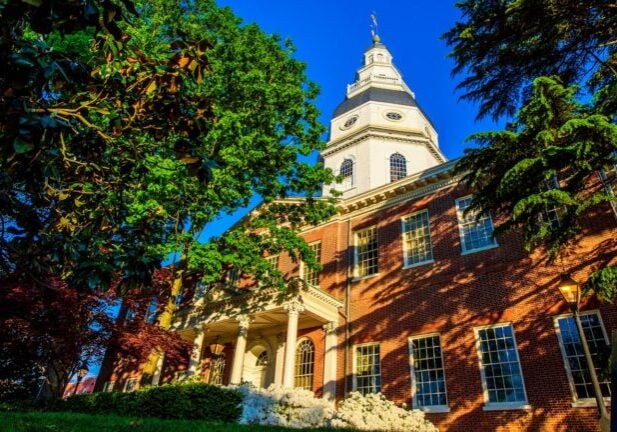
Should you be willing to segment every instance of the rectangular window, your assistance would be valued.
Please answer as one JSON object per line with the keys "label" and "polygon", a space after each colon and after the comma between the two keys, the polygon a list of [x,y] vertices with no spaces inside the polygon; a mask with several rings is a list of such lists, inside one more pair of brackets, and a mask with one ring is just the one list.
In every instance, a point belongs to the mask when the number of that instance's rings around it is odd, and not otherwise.
{"label": "rectangular window", "polygon": [[[555,317],[555,324],[566,371],[569,379],[572,392],[575,400],[594,399],[594,392],[576,324],[572,315]],[[600,374],[601,357],[608,354],[608,341],[599,314],[595,312],[586,312],[580,314],[581,323],[585,334],[600,383],[601,390],[604,397],[610,397],[610,379],[604,378]]]}
{"label": "rectangular window", "polygon": [[[552,228],[558,228],[561,224],[561,219],[565,211],[564,206],[554,205],[547,205],[542,213],[542,222],[546,221],[550,224]],[[554,189],[559,189],[560,185],[557,176],[553,175],[550,180],[546,180],[539,188],[540,192],[545,192]]]}
{"label": "rectangular window", "polygon": [[237,286],[240,280],[240,276],[241,276],[239,269],[238,269],[234,267],[228,270],[226,275],[226,279],[227,283],[231,286]]}
{"label": "rectangular window", "polygon": [[124,392],[131,392],[136,390],[137,389],[138,379],[136,378],[128,378],[125,383],[124,390]]}
{"label": "rectangular window", "polygon": [[496,240],[492,237],[493,231],[493,223],[490,214],[480,214],[476,211],[470,211],[465,214],[464,211],[471,205],[472,197],[468,196],[456,200],[456,208],[462,249],[463,253],[479,250],[486,249],[497,246]]}
{"label": "rectangular window", "polygon": [[356,260],[356,277],[363,277],[375,274],[378,272],[378,250],[377,229],[375,226],[355,233],[356,247],[356,252],[355,256]]}
{"label": "rectangular window", "polygon": [[[319,286],[319,275],[321,271],[309,268],[302,263],[302,267],[303,279],[309,284],[315,286]],[[319,263],[321,263],[321,243],[320,241],[309,244],[309,246],[315,255],[315,260]]]}
{"label": "rectangular window", "polygon": [[371,393],[379,393],[381,390],[380,355],[379,344],[369,344],[355,347],[355,374],[354,389],[364,395]]}
{"label": "rectangular window", "polygon": [[148,306],[145,316],[145,322],[150,325],[154,324],[156,321],[158,314],[158,308],[159,304],[157,298],[153,297]]}
{"label": "rectangular window", "polygon": [[266,257],[266,259],[274,268],[278,269],[279,265],[279,255],[277,254],[278,255],[273,255]]}
{"label": "rectangular window", "polygon": [[105,382],[103,387],[102,392],[112,392],[114,389],[115,385],[115,381],[109,381]]}
{"label": "rectangular window", "polygon": [[404,264],[406,267],[427,262],[431,262],[433,259],[429,223],[429,215],[428,210],[426,210],[410,215],[402,220],[403,230],[404,252]]}
{"label": "rectangular window", "polygon": [[517,348],[511,324],[501,324],[494,326],[476,329],[476,340],[480,361],[482,381],[487,405],[519,405],[526,404],[526,396]]}
{"label": "rectangular window", "polygon": [[[599,174],[605,189],[607,193],[613,195],[617,195],[617,163],[613,164],[609,164],[603,169],[599,171]],[[617,215],[617,201],[611,201],[610,203],[614,213]],[[612,153],[613,158],[617,158],[617,151]]]}
{"label": "rectangular window", "polygon": [[430,335],[428,336],[415,337],[410,339],[410,348],[412,376],[413,408],[447,407],[447,402],[445,376],[441,346],[440,335]]}
{"label": "rectangular window", "polygon": [[208,380],[208,384],[219,385],[223,385],[223,379],[226,361],[224,356],[216,356],[211,359],[210,368],[210,372]]}

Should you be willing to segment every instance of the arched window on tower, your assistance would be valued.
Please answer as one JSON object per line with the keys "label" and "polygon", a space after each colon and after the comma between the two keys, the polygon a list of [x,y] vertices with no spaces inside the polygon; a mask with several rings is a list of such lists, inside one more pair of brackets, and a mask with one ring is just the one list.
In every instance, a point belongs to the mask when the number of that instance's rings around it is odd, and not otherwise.
{"label": "arched window on tower", "polygon": [[305,339],[300,342],[297,347],[296,352],[294,387],[297,388],[301,388],[309,390],[313,390],[314,361],[315,347],[311,340]]}
{"label": "arched window on tower", "polygon": [[343,190],[350,189],[354,184],[353,177],[354,179],[353,166],[353,161],[350,159],[345,159],[342,163],[340,167],[339,174],[342,178],[342,186]]}
{"label": "arched window on tower", "polygon": [[399,180],[407,176],[407,163],[405,157],[399,153],[395,153],[390,156],[390,178],[392,182]]}

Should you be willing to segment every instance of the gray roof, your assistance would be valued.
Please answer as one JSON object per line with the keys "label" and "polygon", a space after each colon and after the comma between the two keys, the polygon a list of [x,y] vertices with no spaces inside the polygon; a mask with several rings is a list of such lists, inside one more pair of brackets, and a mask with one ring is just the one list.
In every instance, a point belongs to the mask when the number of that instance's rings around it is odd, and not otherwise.
{"label": "gray roof", "polygon": [[350,98],[346,98],[343,102],[338,105],[333,114],[333,118],[340,116],[370,101],[390,103],[398,105],[417,107],[424,115],[433,126],[433,124],[429,117],[425,114],[411,94],[400,90],[390,90],[386,89],[369,87],[368,89]]}

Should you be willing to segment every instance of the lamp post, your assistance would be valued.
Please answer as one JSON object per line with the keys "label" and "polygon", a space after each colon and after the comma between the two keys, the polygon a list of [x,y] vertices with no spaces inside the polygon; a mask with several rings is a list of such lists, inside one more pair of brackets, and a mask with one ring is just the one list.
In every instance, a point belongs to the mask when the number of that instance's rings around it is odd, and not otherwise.
{"label": "lamp post", "polygon": [[77,378],[76,385],[73,392],[73,395],[76,395],[79,385],[82,380],[89,372],[88,368],[87,367],[87,363],[84,361],[80,367],[80,368],[77,373]]}
{"label": "lamp post", "polygon": [[586,361],[587,367],[589,371],[600,416],[600,428],[602,432],[610,432],[610,418],[605,406],[603,397],[587,341],[584,332],[580,318],[579,312],[580,290],[579,285],[576,281],[572,279],[570,275],[562,274],[558,288],[561,294],[569,306],[573,314]]}

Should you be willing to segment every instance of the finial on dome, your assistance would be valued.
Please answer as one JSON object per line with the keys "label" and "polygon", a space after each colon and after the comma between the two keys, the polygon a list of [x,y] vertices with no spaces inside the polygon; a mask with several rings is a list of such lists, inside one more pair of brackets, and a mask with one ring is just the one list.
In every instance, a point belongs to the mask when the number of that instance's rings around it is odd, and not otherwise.
{"label": "finial on dome", "polygon": [[370,16],[372,23],[370,27],[371,29],[372,40],[374,44],[377,44],[381,42],[381,40],[378,34],[378,29],[377,16],[375,12],[373,12]]}

